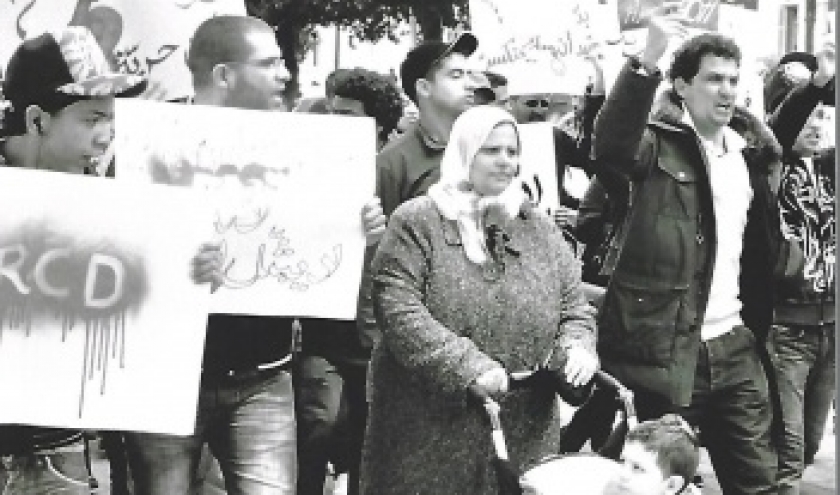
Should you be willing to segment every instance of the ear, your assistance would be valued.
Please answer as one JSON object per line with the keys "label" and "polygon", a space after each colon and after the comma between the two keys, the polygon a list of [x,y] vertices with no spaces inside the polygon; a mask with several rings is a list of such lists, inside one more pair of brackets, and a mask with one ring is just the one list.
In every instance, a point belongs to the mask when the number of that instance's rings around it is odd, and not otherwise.
{"label": "ear", "polygon": [[688,84],[683,78],[678,78],[674,80],[673,85],[676,92],[680,97],[684,99],[685,95],[684,94],[687,88]]}
{"label": "ear", "polygon": [[211,79],[213,83],[213,86],[224,88],[228,88],[230,86],[232,78],[235,77],[232,71],[224,64],[216,64],[211,71]]}
{"label": "ear", "polygon": [[415,90],[418,96],[418,97],[423,96],[424,98],[428,98],[431,92],[431,82],[424,78],[419,78],[415,83]]}
{"label": "ear", "polygon": [[672,494],[676,494],[684,487],[685,481],[683,477],[679,475],[670,475],[665,482],[665,493]]}
{"label": "ear", "polygon": [[24,116],[24,120],[27,134],[38,135],[43,135],[49,128],[51,115],[37,105],[29,105],[26,110]]}

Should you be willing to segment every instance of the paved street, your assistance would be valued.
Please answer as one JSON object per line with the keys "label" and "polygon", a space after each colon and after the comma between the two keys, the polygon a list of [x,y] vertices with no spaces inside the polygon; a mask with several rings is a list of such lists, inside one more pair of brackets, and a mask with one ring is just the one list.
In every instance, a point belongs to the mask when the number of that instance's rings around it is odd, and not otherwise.
{"label": "paved street", "polygon": [[[801,495],[836,495],[836,489],[836,438],[831,424],[829,424],[820,449],[815,459],[815,463],[807,468],[804,474]],[[704,480],[703,495],[719,495],[721,491],[713,472],[708,456],[704,451],[701,461],[700,472]]]}
{"label": "paved street", "polygon": [[[832,425],[829,424],[820,450],[816,456],[815,463],[806,470],[803,480],[802,495],[836,495],[836,438]],[[703,495],[717,495],[721,494],[720,488],[714,476],[708,456],[704,451],[701,461],[700,472],[704,480]],[[101,485],[97,495],[107,495],[111,493],[108,483],[109,475],[108,465],[101,452],[97,452],[94,461],[94,472]],[[346,476],[342,476],[337,481],[334,486],[325,491],[325,495],[346,495]],[[221,489],[211,484],[201,495],[225,495]]]}

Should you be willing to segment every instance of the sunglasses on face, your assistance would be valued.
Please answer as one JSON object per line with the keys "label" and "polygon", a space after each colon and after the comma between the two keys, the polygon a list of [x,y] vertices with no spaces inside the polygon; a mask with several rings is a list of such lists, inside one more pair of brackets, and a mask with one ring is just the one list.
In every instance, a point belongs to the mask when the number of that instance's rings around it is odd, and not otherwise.
{"label": "sunglasses on face", "polygon": [[547,109],[551,103],[547,99],[528,99],[523,101],[523,104],[529,108],[536,108]]}

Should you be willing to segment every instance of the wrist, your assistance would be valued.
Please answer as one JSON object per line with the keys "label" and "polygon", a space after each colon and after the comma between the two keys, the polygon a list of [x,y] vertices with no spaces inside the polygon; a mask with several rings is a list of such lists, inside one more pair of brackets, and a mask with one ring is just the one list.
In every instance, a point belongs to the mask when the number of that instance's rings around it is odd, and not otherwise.
{"label": "wrist", "polygon": [[636,54],[641,64],[646,67],[655,68],[658,66],[659,61],[661,57],[661,54],[655,54],[649,51],[645,48],[639,53]]}
{"label": "wrist", "polygon": [[661,72],[655,62],[651,62],[648,58],[631,56],[630,59],[633,70],[641,75],[649,77],[661,77]]}
{"label": "wrist", "polygon": [[821,75],[817,73],[813,73],[811,77],[811,83],[815,86],[819,88],[824,88],[831,80],[834,76]]}

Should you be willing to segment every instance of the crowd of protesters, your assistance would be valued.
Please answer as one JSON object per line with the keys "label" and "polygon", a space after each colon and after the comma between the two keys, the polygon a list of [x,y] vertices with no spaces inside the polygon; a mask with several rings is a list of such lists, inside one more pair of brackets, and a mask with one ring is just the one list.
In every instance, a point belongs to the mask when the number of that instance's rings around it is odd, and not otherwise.
{"label": "crowd of protesters", "polygon": [[[651,19],[643,52],[629,58],[607,95],[600,60],[591,56],[595,76],[583,95],[507,95],[505,76],[476,70],[471,60],[480,40],[465,32],[450,43],[424,41],[406,53],[398,79],[361,68],[336,70],[326,81],[326,98],[303,102],[295,111],[373,118],[376,128],[376,194],[359,213],[367,243],[356,321],[209,314],[194,434],[182,437],[138,432],[88,432],[29,425],[0,425],[0,494],[89,494],[93,488],[88,441],[98,434],[112,463],[112,494],[183,495],[201,492],[199,471],[209,453],[217,461],[227,493],[321,495],[329,472],[349,472],[348,494],[497,494],[485,424],[468,399],[471,393],[498,398],[514,467],[523,473],[548,456],[589,441],[593,450],[604,441],[614,415],[614,400],[597,389],[567,427],[551,387],[512,389],[509,372],[546,368],[573,387],[585,387],[600,367],[632,390],[643,427],[629,433],[622,467],[609,493],[681,493],[697,471],[699,444],[707,449],[723,494],[798,494],[803,471],[815,458],[835,393],[835,153],[826,116],[834,105],[835,53],[831,42],[814,54],[787,54],[765,77],[766,115],[753,115],[736,104],[742,58],[736,42],[715,33],[689,36],[682,16],[663,5]],[[113,138],[114,98],[142,94],[144,79],[111,72],[100,47],[84,27],[24,40],[4,71],[0,161],[1,165],[93,175]],[[195,95],[185,104],[283,112],[283,91],[289,77],[273,30],[260,19],[221,15],[203,22],[192,36],[187,58]],[[551,218],[535,208],[514,181],[520,169],[520,125],[552,121],[559,207]],[[199,246],[191,267],[194,282],[220,287],[223,255],[218,242]],[[563,180],[570,166],[590,177],[586,194],[572,194]],[[662,60],[669,46],[677,48],[671,61]]]}

